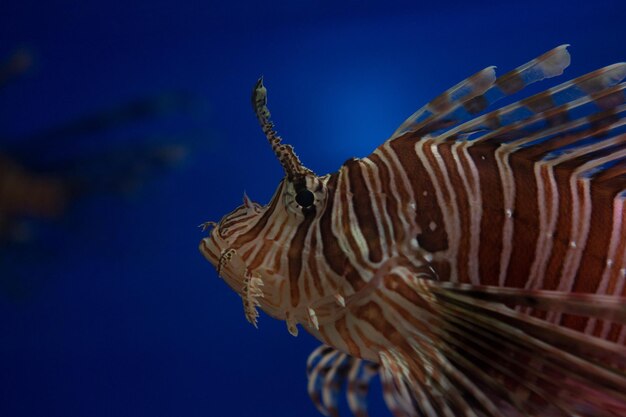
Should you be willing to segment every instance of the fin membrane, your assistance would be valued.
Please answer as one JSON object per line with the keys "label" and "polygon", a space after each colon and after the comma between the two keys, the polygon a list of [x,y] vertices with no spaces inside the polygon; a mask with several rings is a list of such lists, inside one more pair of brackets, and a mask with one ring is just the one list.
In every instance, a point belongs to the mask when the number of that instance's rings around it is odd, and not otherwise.
{"label": "fin membrane", "polygon": [[427,338],[417,333],[409,341],[410,349],[400,347],[380,353],[381,373],[387,404],[395,416],[525,416],[530,415],[553,416],[617,417],[626,415],[626,347],[580,332],[557,326],[511,308],[517,306],[531,306],[536,309],[611,320],[622,324],[626,323],[626,298],[587,294],[579,294],[447,283],[419,280],[419,288],[415,288],[416,294],[426,295],[435,313],[423,312],[434,326],[432,335]]}

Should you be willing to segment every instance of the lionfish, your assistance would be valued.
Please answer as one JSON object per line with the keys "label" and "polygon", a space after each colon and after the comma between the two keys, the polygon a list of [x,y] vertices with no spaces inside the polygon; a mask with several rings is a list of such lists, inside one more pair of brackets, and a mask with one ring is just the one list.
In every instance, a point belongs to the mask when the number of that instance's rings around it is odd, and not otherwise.
{"label": "lionfish", "polygon": [[499,77],[490,66],[444,92],[412,115],[367,158],[347,160],[337,172],[320,177],[304,167],[291,146],[280,142],[267,107],[267,92],[260,78],[253,91],[253,106],[263,130],[286,174],[268,205],[261,206],[244,195],[243,204],[217,222],[204,223],[211,233],[199,243],[201,251],[228,285],[242,297],[246,318],[256,326],[259,307],[274,318],[285,320],[290,333],[296,336],[298,323],[323,343],[307,360],[308,393],[324,415],[339,416],[339,399],[345,389],[349,408],[355,416],[367,416],[368,387],[373,377],[380,377],[385,402],[394,416],[626,416],[626,133],[625,63],[610,65],[511,104],[487,111],[494,103],[538,81],[560,75],[571,61],[565,44]]}

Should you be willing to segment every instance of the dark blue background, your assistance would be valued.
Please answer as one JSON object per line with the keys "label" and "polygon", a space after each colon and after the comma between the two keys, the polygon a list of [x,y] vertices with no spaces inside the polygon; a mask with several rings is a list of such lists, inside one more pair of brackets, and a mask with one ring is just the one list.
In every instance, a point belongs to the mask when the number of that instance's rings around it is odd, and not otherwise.
{"label": "dark blue background", "polygon": [[[244,190],[255,200],[266,203],[282,175],[250,109],[250,91],[259,74],[265,76],[271,108],[279,133],[294,146],[306,165],[321,174],[335,170],[349,156],[366,156],[420,105],[473,72],[493,64],[506,71],[561,43],[571,43],[573,76],[626,58],[626,6],[624,1],[493,2],[329,1],[234,2],[141,0],[137,1],[13,1],[0,7],[0,55],[6,56],[19,45],[32,49],[37,57],[33,70],[0,93],[0,128],[3,134],[17,136],[146,94],[171,89],[190,91],[208,103],[202,122],[207,131],[206,142],[178,170],[147,185],[131,200],[105,196],[93,198],[72,209],[72,221],[29,249],[27,257],[0,267],[0,274],[19,273],[35,288],[30,296],[18,300],[0,296],[0,416],[317,416],[306,395],[305,359],[318,343],[306,334],[293,340],[283,324],[262,315],[258,332],[245,321],[239,297],[228,289],[198,252],[199,222],[218,219],[239,204]],[[375,415],[384,415],[379,393],[375,394]]]}

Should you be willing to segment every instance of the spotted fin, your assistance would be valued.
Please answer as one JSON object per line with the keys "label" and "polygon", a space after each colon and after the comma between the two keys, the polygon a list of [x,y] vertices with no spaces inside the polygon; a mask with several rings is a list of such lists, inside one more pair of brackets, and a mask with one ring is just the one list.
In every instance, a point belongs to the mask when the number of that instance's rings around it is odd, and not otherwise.
{"label": "spotted fin", "polygon": [[486,140],[492,132],[499,131],[495,135],[515,131],[520,136],[561,124],[576,118],[576,114],[585,113],[590,113],[590,106],[594,112],[613,108],[623,102],[625,84],[619,84],[626,76],[626,63],[620,63],[605,67],[559,85],[520,101],[473,119],[443,133],[436,138],[439,142],[455,140],[477,132],[483,132],[484,138],[479,136],[472,139]]}
{"label": "spotted fin", "polygon": [[492,86],[496,80],[495,67],[491,66],[480,71],[449,89],[432,100],[413,114],[406,120],[402,124],[393,134],[392,139],[406,133],[416,130],[420,124],[426,120],[432,120],[439,115],[450,111],[460,104],[482,94]]}
{"label": "spotted fin", "polygon": [[412,131],[420,136],[456,125],[475,116],[500,99],[518,92],[529,85],[544,79],[560,75],[570,63],[570,56],[567,50],[568,45],[562,45],[519,67],[495,79],[495,72],[494,67],[489,67],[477,73],[448,90],[409,117],[393,134],[390,141]]}

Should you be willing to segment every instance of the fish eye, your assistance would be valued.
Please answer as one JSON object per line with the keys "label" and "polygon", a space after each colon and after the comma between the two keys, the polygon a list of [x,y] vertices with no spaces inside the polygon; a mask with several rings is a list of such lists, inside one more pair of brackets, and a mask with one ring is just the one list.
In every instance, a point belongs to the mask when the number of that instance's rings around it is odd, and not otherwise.
{"label": "fish eye", "polygon": [[313,193],[307,189],[302,189],[304,190],[301,190],[296,194],[295,199],[296,203],[303,208],[307,208],[313,205],[315,198]]}

